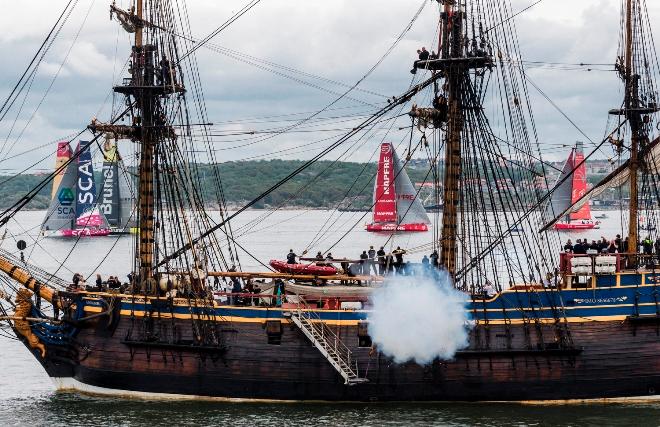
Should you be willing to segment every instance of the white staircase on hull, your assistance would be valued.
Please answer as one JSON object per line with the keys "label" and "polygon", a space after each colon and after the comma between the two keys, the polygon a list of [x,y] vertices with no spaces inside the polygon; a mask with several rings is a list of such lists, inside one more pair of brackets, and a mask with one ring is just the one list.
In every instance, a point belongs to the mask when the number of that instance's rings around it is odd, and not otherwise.
{"label": "white staircase on hull", "polygon": [[290,319],[305,335],[344,379],[346,385],[354,385],[368,382],[368,378],[360,378],[358,374],[357,362],[352,360],[352,355],[350,350],[339,338],[313,311],[299,309],[290,311]]}

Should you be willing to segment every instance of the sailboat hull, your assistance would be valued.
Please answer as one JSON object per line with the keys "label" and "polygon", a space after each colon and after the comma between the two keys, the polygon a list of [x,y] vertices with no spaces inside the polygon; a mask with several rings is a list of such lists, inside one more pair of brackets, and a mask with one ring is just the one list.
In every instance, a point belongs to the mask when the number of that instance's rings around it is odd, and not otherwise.
{"label": "sailboat hull", "polygon": [[82,229],[68,229],[60,230],[58,235],[62,237],[101,237],[110,235],[111,231],[110,229],[80,228]]}
{"label": "sailboat hull", "polygon": [[[66,332],[70,339],[56,340],[50,335],[44,359],[36,349],[32,352],[61,389],[89,393],[151,398],[193,398],[231,400],[338,401],[558,401],[617,399],[656,399],[660,388],[660,352],[659,319],[650,317],[643,322],[626,320],[637,311],[652,313],[656,307],[645,300],[636,308],[626,303],[611,309],[611,292],[627,293],[628,289],[620,291],[606,291],[607,295],[589,290],[569,293],[564,296],[593,307],[576,307],[575,315],[567,318],[574,347],[566,348],[557,345],[559,323],[515,318],[512,311],[508,322],[498,323],[495,310],[492,323],[479,323],[470,331],[469,346],[449,361],[436,360],[431,364],[396,363],[363,340],[361,321],[366,311],[324,311],[323,318],[351,351],[361,376],[370,381],[349,387],[328,361],[286,316],[287,309],[275,307],[222,307],[222,316],[192,315],[181,306],[168,306],[163,299],[159,304],[159,315],[144,321],[144,305],[138,301],[119,304],[113,315],[75,323],[77,330]],[[215,333],[219,341],[214,345],[195,344],[194,338],[201,330]],[[101,308],[93,304],[84,308],[87,316]],[[585,319],[598,317],[596,313],[612,313],[602,321]],[[277,340],[272,339],[273,330],[278,330]]]}
{"label": "sailboat hull", "polygon": [[424,232],[428,231],[428,225],[423,223],[404,224],[388,223],[374,223],[366,225],[366,230],[369,232]]}
{"label": "sailboat hull", "polygon": [[598,223],[589,221],[590,222],[559,222],[555,224],[555,229],[564,231],[579,230],[589,230],[593,229],[598,228]]}

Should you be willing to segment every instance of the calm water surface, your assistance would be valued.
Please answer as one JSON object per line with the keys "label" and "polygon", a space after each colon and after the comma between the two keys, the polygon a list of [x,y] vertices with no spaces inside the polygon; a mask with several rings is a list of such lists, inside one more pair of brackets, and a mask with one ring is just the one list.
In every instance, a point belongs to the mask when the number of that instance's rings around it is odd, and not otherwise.
{"label": "calm water surface", "polygon": [[[55,393],[49,379],[21,344],[9,338],[0,337],[0,426],[91,426],[110,425],[133,426],[286,426],[290,425],[323,426],[577,426],[660,426],[660,404],[635,405],[631,404],[549,406],[532,406],[512,404],[334,404],[245,404],[149,402],[85,397]],[[64,261],[64,266],[58,271],[61,277],[68,278],[77,271],[90,275],[96,272],[124,276],[132,254],[131,238],[106,238],[81,240],[75,247],[69,242],[58,239],[37,239],[36,231],[44,212],[27,212],[9,225],[9,233],[2,245],[9,249],[15,248],[14,239],[23,238],[29,245],[26,254],[32,261],[50,270],[55,269]],[[335,220],[329,212],[317,211],[302,214],[298,211],[281,211],[266,218],[261,218],[262,212],[248,212],[236,229],[254,219],[259,219],[255,225],[238,233],[240,243],[248,247],[258,259],[283,258],[288,249],[326,250],[356,223],[368,221],[360,213],[343,214],[336,222],[331,233],[316,235],[320,227]],[[387,241],[388,237],[357,230],[331,250],[337,256],[356,256],[370,245],[379,246]],[[613,238],[621,229],[618,213],[610,212],[601,229],[561,236],[562,240],[581,238],[596,239],[602,236]],[[432,233],[422,233],[395,237],[389,244],[406,248],[422,245],[430,240]],[[245,270],[259,265],[243,253],[242,258]],[[412,261],[419,261],[423,253],[410,256]],[[107,258],[109,248],[115,249]],[[319,243],[309,246],[316,238]]]}

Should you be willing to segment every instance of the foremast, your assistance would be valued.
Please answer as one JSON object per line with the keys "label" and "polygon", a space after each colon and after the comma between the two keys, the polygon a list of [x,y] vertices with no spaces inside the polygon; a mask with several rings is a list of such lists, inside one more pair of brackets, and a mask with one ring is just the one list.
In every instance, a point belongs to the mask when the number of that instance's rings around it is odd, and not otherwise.
{"label": "foremast", "polygon": [[[134,279],[134,284],[147,294],[156,292],[155,269],[155,262],[154,258],[156,242],[155,229],[155,198],[154,171],[158,166],[158,150],[165,138],[177,138],[173,128],[169,125],[160,99],[174,93],[182,93],[186,90],[176,82],[174,70],[163,52],[155,45],[145,41],[145,28],[157,28],[144,18],[145,0],[136,0],[135,7],[127,12],[116,7],[114,3],[111,7],[111,11],[127,31],[135,33],[135,43],[132,49],[130,79],[125,79],[124,84],[114,88],[115,92],[125,95],[133,109],[133,122],[131,126],[101,124],[94,121],[89,127],[94,132],[107,132],[115,135],[116,139],[130,139],[139,144],[140,156],[138,175],[138,188],[137,213],[139,229],[138,241],[136,245],[135,268],[137,275]],[[155,62],[158,55],[162,56],[160,63]]]}

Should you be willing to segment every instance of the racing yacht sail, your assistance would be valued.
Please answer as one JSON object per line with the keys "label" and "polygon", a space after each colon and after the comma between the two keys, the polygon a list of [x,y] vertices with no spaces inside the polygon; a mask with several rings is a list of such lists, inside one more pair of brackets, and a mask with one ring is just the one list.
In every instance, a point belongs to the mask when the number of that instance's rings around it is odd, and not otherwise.
{"label": "racing yacht sail", "polygon": [[43,235],[50,236],[70,237],[79,236],[106,236],[111,232],[108,223],[98,206],[95,179],[90,150],[88,142],[80,142],[76,150],[77,160],[72,162],[69,149],[69,158],[65,157],[68,143],[59,143],[56,165],[58,169],[69,160],[55,192],[55,181],[53,187],[53,197],[47,214],[42,226]]}
{"label": "racing yacht sail", "polygon": [[106,140],[103,147],[104,160],[102,172],[103,180],[99,193],[99,208],[107,220],[110,228],[113,234],[128,234],[135,230],[137,226],[135,218],[135,193],[131,174],[127,170],[125,165],[118,151],[117,143],[110,135],[106,135]]}
{"label": "racing yacht sail", "polygon": [[57,172],[53,180],[52,195],[51,202],[41,226],[41,232],[44,236],[61,235],[62,230],[74,228],[74,222],[76,218],[76,211],[75,207],[76,197],[77,165],[75,161],[70,161],[72,153],[68,142],[59,142],[57,151],[56,170]]}
{"label": "racing yacht sail", "polygon": [[374,232],[392,231],[415,232],[421,232],[428,231],[429,218],[404,167],[391,143],[382,143],[380,151],[380,156],[376,180],[374,188],[374,200],[373,223],[366,225],[367,231]]}
{"label": "racing yacht sail", "polygon": [[[558,180],[558,188],[553,194],[551,200],[552,209],[554,213],[565,212],[568,207],[571,206],[583,197],[587,192],[587,188],[586,165],[584,159],[583,142],[577,142],[575,147],[571,151],[569,157],[563,167],[562,172]],[[593,229],[597,224],[592,220],[590,207],[588,203],[581,205],[579,209],[565,213],[563,221],[559,221],[553,226],[558,230],[578,230]]]}

